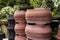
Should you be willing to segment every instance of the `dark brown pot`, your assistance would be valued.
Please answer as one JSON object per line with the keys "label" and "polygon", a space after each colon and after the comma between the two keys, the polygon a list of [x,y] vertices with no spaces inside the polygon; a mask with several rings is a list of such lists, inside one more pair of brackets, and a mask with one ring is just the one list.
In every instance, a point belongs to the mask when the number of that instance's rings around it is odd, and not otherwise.
{"label": "dark brown pot", "polygon": [[14,30],[15,28],[15,33],[21,35],[25,35],[25,26],[26,28],[25,23],[18,23],[20,24],[16,24]]}
{"label": "dark brown pot", "polygon": [[15,40],[26,40],[26,37],[24,36],[15,36]]}
{"label": "dark brown pot", "polygon": [[49,39],[51,35],[51,31],[52,33],[50,26],[48,25],[49,26],[37,25],[26,25],[25,32],[27,36],[27,38],[34,39]]}
{"label": "dark brown pot", "polygon": [[26,18],[27,23],[38,23],[41,22],[39,23],[44,22],[50,22],[51,16],[51,11],[48,9],[42,8],[38,8],[40,9],[33,9],[27,10],[25,18]]}
{"label": "dark brown pot", "polygon": [[25,22],[25,11],[19,10],[21,11],[16,11],[14,15],[14,18],[16,22]]}
{"label": "dark brown pot", "polygon": [[56,36],[57,39],[60,40],[60,26],[59,24],[58,32]]}

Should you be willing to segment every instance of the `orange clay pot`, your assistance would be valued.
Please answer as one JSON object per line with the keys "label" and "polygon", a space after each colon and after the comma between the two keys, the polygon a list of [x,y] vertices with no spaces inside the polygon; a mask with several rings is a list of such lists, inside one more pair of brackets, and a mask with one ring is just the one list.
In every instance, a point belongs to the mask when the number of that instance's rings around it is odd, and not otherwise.
{"label": "orange clay pot", "polygon": [[57,39],[60,40],[60,26],[59,24],[58,32],[56,36]]}
{"label": "orange clay pot", "polygon": [[48,9],[42,8],[38,8],[40,9],[33,9],[27,10],[25,18],[26,18],[27,23],[41,23],[42,22],[46,23],[50,22],[51,16],[51,11]]}
{"label": "orange clay pot", "polygon": [[51,29],[49,25],[48,26],[38,25],[26,25],[25,31],[27,38],[32,39],[49,39],[51,35],[52,30]]}
{"label": "orange clay pot", "polygon": [[14,15],[14,18],[16,22],[25,22],[25,11],[19,10],[21,11],[16,11]]}
{"label": "orange clay pot", "polygon": [[15,36],[15,40],[26,40],[26,37],[24,36]]}
{"label": "orange clay pot", "polygon": [[25,23],[18,23],[20,24],[16,24],[14,30],[15,28],[15,33],[21,35],[25,35],[25,26],[26,28]]}

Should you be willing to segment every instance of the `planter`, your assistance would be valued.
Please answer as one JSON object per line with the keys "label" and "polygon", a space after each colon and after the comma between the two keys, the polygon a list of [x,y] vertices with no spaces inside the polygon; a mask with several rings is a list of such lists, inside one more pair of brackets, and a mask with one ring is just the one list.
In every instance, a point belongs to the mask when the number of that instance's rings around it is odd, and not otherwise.
{"label": "planter", "polygon": [[51,29],[49,25],[45,26],[39,24],[35,25],[26,25],[25,34],[26,32],[27,38],[32,39],[41,39],[39,40],[44,39],[50,39],[52,30]]}
{"label": "planter", "polygon": [[25,35],[25,31],[24,33],[25,29],[25,11],[19,10],[21,11],[16,11],[14,15],[15,23],[16,24],[14,30],[15,28],[15,33],[21,35]]}
{"label": "planter", "polygon": [[51,11],[49,9],[41,8],[36,8],[38,9],[33,9],[27,10],[25,18],[26,18],[27,23],[43,23],[41,22],[45,23],[49,23],[51,18]]}
{"label": "planter", "polygon": [[26,37],[24,36],[15,36],[15,40],[26,40]]}
{"label": "planter", "polygon": [[15,32],[14,29],[8,29],[9,33],[8,39],[10,40],[14,40],[15,36]]}
{"label": "planter", "polygon": [[13,15],[8,15],[10,16],[7,16],[8,21],[8,25],[9,37],[8,36],[9,40],[14,40],[15,34],[14,28],[15,26],[15,21]]}
{"label": "planter", "polygon": [[19,35],[25,35],[25,27],[26,27],[25,23],[18,23],[17,25],[16,23],[14,30],[15,28],[15,33]]}
{"label": "planter", "polygon": [[21,11],[16,11],[14,15],[15,22],[25,22],[25,11],[19,10]]}
{"label": "planter", "polygon": [[8,29],[14,29],[15,23],[15,21],[13,15],[9,15],[8,17],[7,15],[8,23]]}

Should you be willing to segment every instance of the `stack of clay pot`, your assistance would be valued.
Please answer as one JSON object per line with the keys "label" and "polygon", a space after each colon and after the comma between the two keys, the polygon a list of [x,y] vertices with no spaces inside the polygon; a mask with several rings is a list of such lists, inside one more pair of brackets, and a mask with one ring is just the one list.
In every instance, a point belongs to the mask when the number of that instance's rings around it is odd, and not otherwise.
{"label": "stack of clay pot", "polygon": [[25,18],[26,18],[27,25],[26,26],[25,31],[27,38],[26,40],[50,40],[51,35],[51,31],[52,32],[49,24],[51,19],[51,11],[48,9],[42,8],[38,8],[36,9],[31,9],[27,10]]}
{"label": "stack of clay pot", "polygon": [[15,29],[14,27],[16,35],[15,36],[15,40],[25,40],[26,39],[25,34],[25,11],[21,10],[20,11],[16,11],[14,15],[15,23]]}
{"label": "stack of clay pot", "polygon": [[59,24],[58,32],[56,36],[57,40],[60,40],[60,26]]}

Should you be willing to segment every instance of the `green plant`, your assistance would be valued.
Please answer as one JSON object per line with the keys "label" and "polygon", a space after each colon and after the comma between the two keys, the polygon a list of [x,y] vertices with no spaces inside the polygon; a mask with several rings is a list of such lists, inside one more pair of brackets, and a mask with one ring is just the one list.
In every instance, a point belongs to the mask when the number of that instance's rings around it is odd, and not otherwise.
{"label": "green plant", "polygon": [[51,0],[46,0],[46,4],[51,10],[52,12],[54,9],[54,2]]}
{"label": "green plant", "polygon": [[9,6],[5,7],[0,10],[0,20],[3,19],[3,20],[6,19],[7,21],[7,16],[13,14],[14,14],[15,11],[19,9],[18,6],[14,6],[13,8]]}
{"label": "green plant", "polygon": [[37,8],[41,6],[42,5],[42,1],[44,0],[30,0],[31,7],[32,6],[35,8]]}
{"label": "green plant", "polygon": [[13,7],[14,13],[15,11],[20,9],[20,5],[14,5]]}
{"label": "green plant", "polygon": [[25,0],[15,0],[15,4],[25,4]]}
{"label": "green plant", "polygon": [[7,6],[13,6],[15,3],[15,1],[13,0],[0,0],[0,9]]}
{"label": "green plant", "polygon": [[60,3],[57,8],[55,13],[57,14],[55,15],[60,15]]}
{"label": "green plant", "polygon": [[2,19],[6,19],[6,16],[11,14],[13,9],[11,7],[7,6],[7,7],[2,8],[0,12],[1,16],[0,17]]}

